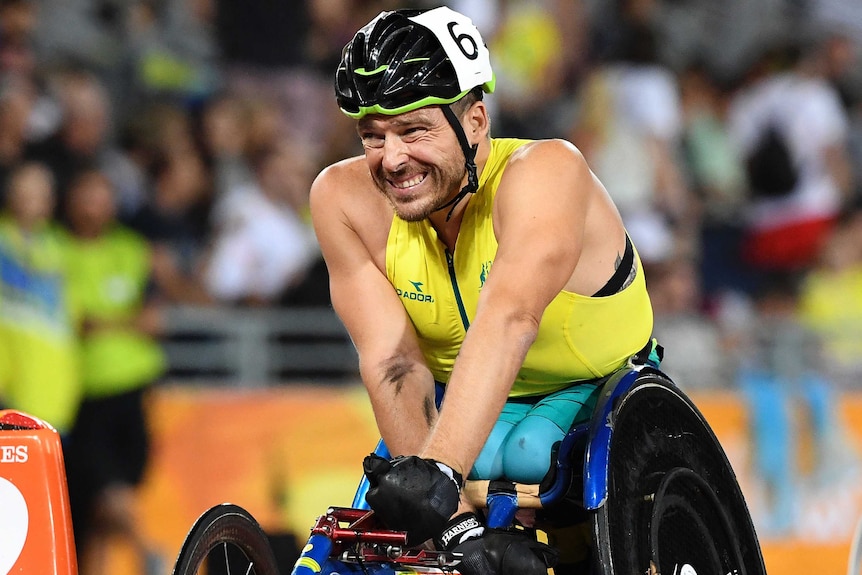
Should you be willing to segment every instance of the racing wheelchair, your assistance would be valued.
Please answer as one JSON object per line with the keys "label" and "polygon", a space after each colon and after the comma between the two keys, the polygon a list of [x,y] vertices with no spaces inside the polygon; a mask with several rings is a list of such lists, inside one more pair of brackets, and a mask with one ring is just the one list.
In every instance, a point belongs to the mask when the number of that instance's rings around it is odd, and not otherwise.
{"label": "racing wheelchair", "polygon": [[[594,575],[766,575],[763,559],[751,518],[734,473],[719,442],[697,407],[663,372],[650,365],[630,365],[607,377],[591,420],[571,429],[554,451],[555,465],[541,485],[525,485],[502,481],[468,481],[461,495],[484,510],[488,527],[523,529],[515,515],[521,510],[534,510],[536,523],[528,529],[539,537],[557,532],[581,533],[588,549],[588,560],[573,571],[561,562],[573,537],[563,537],[555,544],[562,558],[555,575],[587,572]],[[407,533],[388,529],[376,519],[364,499],[369,483],[363,477],[350,508],[332,507],[318,517],[291,575],[393,575],[403,572],[458,575],[459,554],[406,546]],[[210,508],[194,523],[180,551],[172,575],[188,575],[223,572],[262,575],[280,575],[273,554],[262,528],[246,510],[231,503]],[[374,452],[386,458],[390,456],[381,441]]]}

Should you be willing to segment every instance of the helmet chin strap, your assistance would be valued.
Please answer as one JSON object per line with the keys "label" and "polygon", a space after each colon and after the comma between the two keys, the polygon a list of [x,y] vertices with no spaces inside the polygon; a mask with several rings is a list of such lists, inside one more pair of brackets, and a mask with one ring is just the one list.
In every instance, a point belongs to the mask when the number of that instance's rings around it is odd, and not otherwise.
{"label": "helmet chin strap", "polygon": [[459,120],[449,105],[444,105],[440,107],[452,127],[457,137],[465,157],[465,166],[467,177],[467,182],[464,186],[453,198],[436,210],[441,210],[447,207],[452,206],[446,218],[446,222],[450,219],[457,205],[467,194],[476,192],[478,188],[478,184],[477,167],[475,162],[475,158],[479,144],[470,145],[468,141],[464,130]]}

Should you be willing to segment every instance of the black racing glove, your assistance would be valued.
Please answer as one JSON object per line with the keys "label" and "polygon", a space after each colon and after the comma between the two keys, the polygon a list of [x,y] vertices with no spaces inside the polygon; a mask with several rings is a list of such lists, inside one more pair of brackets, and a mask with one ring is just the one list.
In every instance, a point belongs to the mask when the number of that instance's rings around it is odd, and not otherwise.
{"label": "black racing glove", "polygon": [[365,500],[388,528],[406,532],[408,546],[417,545],[441,533],[447,522],[458,508],[462,479],[460,475],[444,464],[415,456],[400,456],[390,461],[372,453],[364,459],[363,467],[370,484]]}
{"label": "black racing glove", "polygon": [[436,541],[438,547],[461,555],[461,561],[457,565],[458,571],[464,575],[546,575],[548,569],[556,564],[558,557],[557,551],[547,545],[535,540],[529,532],[512,529],[508,530],[484,528],[475,514],[467,513],[454,518],[443,531]]}

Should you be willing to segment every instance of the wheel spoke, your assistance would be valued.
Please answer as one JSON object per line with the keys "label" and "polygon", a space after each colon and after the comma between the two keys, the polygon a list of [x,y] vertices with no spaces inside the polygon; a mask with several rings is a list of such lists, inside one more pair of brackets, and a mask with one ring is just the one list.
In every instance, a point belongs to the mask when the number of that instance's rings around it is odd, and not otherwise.
{"label": "wheel spoke", "polygon": [[226,542],[222,544],[222,545],[227,575],[231,575],[231,571],[229,558],[228,553],[228,546]]}

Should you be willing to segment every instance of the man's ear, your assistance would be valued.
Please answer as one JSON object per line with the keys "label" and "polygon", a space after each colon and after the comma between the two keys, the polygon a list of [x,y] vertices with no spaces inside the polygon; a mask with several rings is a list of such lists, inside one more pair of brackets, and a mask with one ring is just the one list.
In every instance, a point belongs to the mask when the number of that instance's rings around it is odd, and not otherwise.
{"label": "man's ear", "polygon": [[[474,143],[487,136],[489,130],[490,124],[487,107],[482,100],[476,102],[470,107],[466,113],[466,123],[465,130],[469,139]],[[473,136],[479,136],[476,138]]]}

